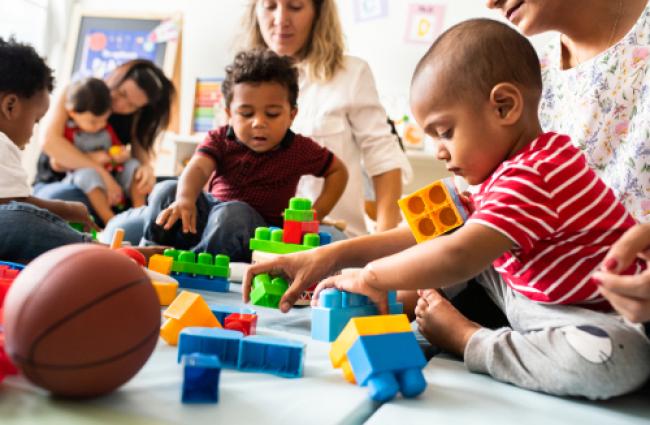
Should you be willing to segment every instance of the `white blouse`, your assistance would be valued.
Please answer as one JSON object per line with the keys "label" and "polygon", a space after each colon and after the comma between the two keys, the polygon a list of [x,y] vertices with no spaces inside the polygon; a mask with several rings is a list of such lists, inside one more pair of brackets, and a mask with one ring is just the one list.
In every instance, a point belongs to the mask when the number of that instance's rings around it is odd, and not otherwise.
{"label": "white blouse", "polygon": [[612,188],[631,214],[641,222],[650,221],[650,4],[629,33],[617,43],[597,56],[570,69],[562,70],[560,36],[556,37],[541,57],[544,89],[540,106],[540,119],[544,131],[554,131],[570,135],[575,145],[585,152],[589,164],[606,183]]}
{"label": "white blouse", "polygon": [[[373,76],[366,62],[356,57],[345,56],[343,69],[339,70],[332,79],[324,83],[310,80],[304,69],[300,73],[298,106],[299,110],[292,127],[295,132],[310,137],[329,149],[346,165],[349,175],[348,184],[341,198],[329,215],[331,219],[347,221],[346,235],[353,236],[367,233],[364,217],[364,206],[362,166],[371,177],[396,169],[401,169],[404,182],[408,182],[412,175],[412,170],[405,154],[401,149],[387,122],[387,114],[380,103]],[[323,179],[305,175],[299,183],[298,195],[315,200],[321,192]]]}

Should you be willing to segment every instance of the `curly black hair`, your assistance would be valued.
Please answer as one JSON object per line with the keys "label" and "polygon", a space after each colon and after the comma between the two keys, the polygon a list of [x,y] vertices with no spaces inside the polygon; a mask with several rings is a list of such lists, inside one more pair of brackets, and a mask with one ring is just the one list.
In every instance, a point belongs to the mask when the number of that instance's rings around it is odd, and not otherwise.
{"label": "curly black hair", "polygon": [[109,88],[103,80],[97,78],[89,77],[73,83],[67,91],[66,106],[67,109],[79,113],[89,112],[96,116],[102,116],[111,110],[111,96]]}
{"label": "curly black hair", "polygon": [[0,93],[11,93],[25,98],[29,98],[46,88],[50,93],[53,89],[54,83],[53,71],[38,54],[32,46],[18,42],[12,37],[7,40],[0,38]]}
{"label": "curly black hair", "polygon": [[295,108],[297,106],[298,88],[298,72],[292,59],[287,56],[280,56],[271,50],[261,49],[238,52],[233,62],[226,67],[226,77],[222,84],[221,89],[225,102],[226,108],[229,108],[232,101],[234,85],[241,83],[255,83],[270,82],[277,83],[285,87],[288,91],[290,105]]}

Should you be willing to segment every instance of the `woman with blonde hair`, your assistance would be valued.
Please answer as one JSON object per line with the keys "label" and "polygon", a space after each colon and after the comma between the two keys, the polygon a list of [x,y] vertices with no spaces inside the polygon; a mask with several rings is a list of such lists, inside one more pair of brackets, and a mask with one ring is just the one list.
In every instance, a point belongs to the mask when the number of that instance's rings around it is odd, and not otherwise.
{"label": "woman with blonde hair", "polygon": [[[401,195],[402,181],[410,178],[411,168],[387,122],[387,115],[379,100],[373,76],[367,63],[359,58],[344,54],[344,40],[335,0],[257,0],[251,2],[243,18],[244,36],[244,48],[268,48],[281,55],[291,56],[297,61],[300,72],[298,114],[291,129],[296,132],[312,138],[332,151],[345,163],[350,175],[347,188],[328,218],[346,221],[348,237],[367,233],[363,213],[363,170],[371,177],[377,200],[377,231],[383,231],[396,226],[401,219],[396,201]],[[322,186],[322,180],[309,176],[302,179],[297,194],[313,199],[319,194]]]}

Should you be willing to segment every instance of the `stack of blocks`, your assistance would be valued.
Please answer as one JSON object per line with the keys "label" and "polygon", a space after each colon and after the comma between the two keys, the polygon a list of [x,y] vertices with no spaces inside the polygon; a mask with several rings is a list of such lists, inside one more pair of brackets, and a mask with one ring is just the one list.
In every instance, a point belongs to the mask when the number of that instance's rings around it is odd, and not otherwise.
{"label": "stack of blocks", "polygon": [[304,357],[304,343],[259,335],[244,336],[241,332],[216,328],[189,327],[182,330],[180,334],[178,349],[178,362],[188,353],[198,353],[215,356],[220,360],[222,367],[244,371],[268,373],[289,378],[302,377]]}
{"label": "stack of blocks", "polygon": [[468,219],[468,211],[461,201],[459,193],[451,177],[436,181],[399,200],[398,204],[415,238],[418,243],[434,238],[462,225]]}
{"label": "stack of blocks", "polygon": [[424,391],[426,384],[422,371],[426,361],[411,329],[406,315],[384,315],[356,318],[351,319],[331,347],[330,357],[333,367],[341,369],[346,380],[359,385],[368,387],[370,398],[376,401],[383,402],[390,400],[400,391],[404,397],[415,397]]}
{"label": "stack of blocks", "polygon": [[173,249],[168,249],[164,251],[164,256],[172,259],[171,268],[171,276],[179,282],[179,287],[183,289],[190,289],[223,292],[229,292],[229,284],[228,277],[230,276],[229,257],[221,254],[214,256],[208,253],[199,253],[197,257],[192,251],[181,251]]}
{"label": "stack of blocks", "polygon": [[[375,305],[365,296],[338,290],[334,288],[323,290],[319,295],[318,306],[312,308],[311,335],[312,339],[328,342],[334,341],[339,335],[351,318],[358,317],[376,315],[379,313]],[[388,302],[389,314],[398,314],[403,312],[403,305],[397,302],[395,291],[388,292]]]}
{"label": "stack of blocks", "polygon": [[[324,232],[319,232],[319,224],[315,212],[309,199],[295,197],[290,199],[289,206],[284,212],[284,222],[283,229],[276,228],[260,227],[256,229],[254,237],[250,239],[249,244],[251,250],[256,251],[272,254],[285,254],[312,249],[331,242],[331,235]],[[253,292],[256,292],[256,296],[251,298],[251,302],[255,305],[277,308],[279,300],[288,286],[279,293],[284,283],[265,276],[260,279],[255,279],[253,283]],[[312,293],[305,293],[297,304],[308,304]],[[267,287],[271,292],[267,294]],[[261,286],[256,286],[257,281]]]}
{"label": "stack of blocks", "polygon": [[24,266],[20,264],[0,261],[0,382],[8,375],[14,375],[18,373],[18,371],[9,358],[9,357],[4,350],[4,335],[2,329],[2,310],[4,299],[9,288]]}
{"label": "stack of blocks", "polygon": [[178,341],[178,336],[183,328],[195,326],[214,328],[212,327],[222,328],[221,324],[213,314],[209,307],[203,298],[198,294],[186,291],[182,291],[178,296],[165,311],[163,315],[166,320],[161,327],[160,334],[161,338],[171,345],[176,345]]}

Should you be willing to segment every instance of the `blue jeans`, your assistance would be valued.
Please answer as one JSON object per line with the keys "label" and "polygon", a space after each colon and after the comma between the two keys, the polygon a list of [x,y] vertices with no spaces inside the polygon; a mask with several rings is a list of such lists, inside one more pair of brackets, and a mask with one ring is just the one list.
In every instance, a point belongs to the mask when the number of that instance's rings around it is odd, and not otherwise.
{"label": "blue jeans", "polygon": [[92,238],[88,235],[78,232],[70,227],[65,221],[58,216],[46,210],[27,203],[17,202],[11,202],[0,205],[0,260],[26,263],[47,251],[67,244],[91,242]]}

